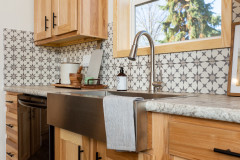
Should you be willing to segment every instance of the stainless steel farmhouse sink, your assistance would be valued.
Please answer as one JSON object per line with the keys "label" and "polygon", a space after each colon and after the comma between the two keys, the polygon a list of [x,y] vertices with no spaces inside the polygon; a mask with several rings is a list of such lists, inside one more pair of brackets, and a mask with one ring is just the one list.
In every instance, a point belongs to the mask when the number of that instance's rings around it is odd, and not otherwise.
{"label": "stainless steel farmhouse sink", "polygon": [[173,97],[177,95],[163,94],[144,93],[130,92],[126,92],[108,91],[103,90],[99,91],[81,91],[69,93],[49,93],[47,97],[48,101],[47,116],[47,120],[48,124],[77,133],[93,138],[97,140],[105,142],[106,140],[105,126],[104,122],[103,105],[103,98],[108,95],[114,95],[136,97],[144,97],[145,101],[135,102],[134,106],[135,114],[135,120],[136,124],[135,128],[136,134],[136,145],[137,151],[141,151],[147,149],[147,123],[148,125],[147,116],[147,112],[145,108],[146,100],[149,99],[156,99],[168,97]]}

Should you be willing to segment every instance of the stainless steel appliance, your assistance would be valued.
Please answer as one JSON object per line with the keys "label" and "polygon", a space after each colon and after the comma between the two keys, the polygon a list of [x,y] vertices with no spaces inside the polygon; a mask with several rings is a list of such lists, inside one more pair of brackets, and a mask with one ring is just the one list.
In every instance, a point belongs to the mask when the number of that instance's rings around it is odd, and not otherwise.
{"label": "stainless steel appliance", "polygon": [[53,134],[50,130],[54,130],[47,123],[47,98],[27,95],[19,95],[18,98],[18,103],[19,121],[25,123],[22,126],[21,130],[23,130],[26,135],[31,135],[29,136],[25,136],[19,137],[20,141],[24,142],[24,150],[21,151],[26,155],[25,158],[27,160],[49,160],[50,158],[50,146],[53,147],[53,141],[51,145],[50,142],[50,137],[53,137],[53,135],[50,136],[50,133]]}
{"label": "stainless steel appliance", "polygon": [[[103,100],[104,96],[109,95],[115,95],[135,97],[142,97],[146,99],[161,98],[168,97],[172,97],[175,95],[161,94],[144,93],[128,92],[104,91],[78,91],[80,92],[66,93],[48,93],[48,110],[47,116],[48,124],[61,128],[93,138],[97,140],[105,142],[106,140],[106,136],[104,119],[103,106]],[[148,125],[147,112],[145,108],[146,101],[141,101],[139,102],[135,102],[134,107],[135,115],[135,119],[136,141],[136,145],[137,151],[142,151],[147,149],[147,129]]]}

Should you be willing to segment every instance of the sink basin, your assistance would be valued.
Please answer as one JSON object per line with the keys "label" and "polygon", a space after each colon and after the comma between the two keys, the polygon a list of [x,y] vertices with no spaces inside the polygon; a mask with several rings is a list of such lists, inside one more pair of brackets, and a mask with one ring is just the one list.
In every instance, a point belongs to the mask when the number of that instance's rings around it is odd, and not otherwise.
{"label": "sink basin", "polygon": [[80,91],[78,92],[72,92],[72,94],[78,94],[84,96],[88,96],[95,97],[93,96],[99,97],[103,97],[109,95],[123,96],[134,97],[142,97],[147,100],[148,99],[156,99],[168,97],[176,97],[176,95],[167,94],[153,93],[137,92],[127,92],[111,91]]}
{"label": "sink basin", "polygon": [[69,93],[49,93],[47,97],[48,98],[47,119],[48,124],[54,126],[87,136],[94,139],[105,142],[106,140],[106,136],[104,119],[103,108],[103,98],[108,95],[128,96],[133,97],[143,97],[145,100],[143,101],[139,101],[134,103],[135,121],[136,141],[136,145],[137,151],[142,151],[147,149],[147,133],[148,121],[147,112],[145,108],[146,102],[145,99],[156,99],[168,97],[173,97],[177,95],[163,94],[158,94],[135,92],[125,92],[109,91],[101,90],[99,91],[81,91]]}

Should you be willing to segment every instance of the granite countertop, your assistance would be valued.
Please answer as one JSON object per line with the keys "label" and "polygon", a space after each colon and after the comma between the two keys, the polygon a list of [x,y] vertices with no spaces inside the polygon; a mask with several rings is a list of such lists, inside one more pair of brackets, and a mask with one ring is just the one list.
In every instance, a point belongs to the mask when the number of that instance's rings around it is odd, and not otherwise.
{"label": "granite countertop", "polygon": [[[162,94],[167,94],[174,95],[177,97],[172,97],[153,100],[147,100],[146,107],[147,111],[178,115],[193,117],[200,118],[218,120],[232,122],[240,123],[240,97],[231,97],[224,95],[194,94],[180,94],[166,93],[159,93]],[[47,93],[65,93],[69,92],[80,91],[75,89],[57,88],[53,86],[20,86],[18,87],[5,87],[4,89],[5,91],[16,92],[34,95],[39,96],[47,96]]]}
{"label": "granite countertop", "polygon": [[170,114],[186,116],[200,118],[218,120],[232,122],[240,123],[240,97],[231,97],[224,95],[216,95],[202,94],[198,94],[200,95],[191,96],[187,96],[167,98],[156,100],[147,101],[146,105],[147,111],[157,112]]}
{"label": "granite countertop", "polygon": [[39,96],[47,97],[47,93],[59,93],[57,92],[64,93],[69,92],[80,91],[77,89],[73,89],[61,88],[57,88],[53,86],[16,86],[12,87],[4,87],[5,92],[6,91],[13,92],[23,93],[32,95]]}

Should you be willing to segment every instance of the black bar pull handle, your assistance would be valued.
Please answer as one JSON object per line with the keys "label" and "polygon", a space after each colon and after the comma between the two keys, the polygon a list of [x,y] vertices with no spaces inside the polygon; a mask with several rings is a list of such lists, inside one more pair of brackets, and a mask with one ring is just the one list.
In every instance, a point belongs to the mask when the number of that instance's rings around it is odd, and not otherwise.
{"label": "black bar pull handle", "polygon": [[6,152],[7,155],[11,157],[15,157],[13,156],[15,155],[10,152]]}
{"label": "black bar pull handle", "polygon": [[81,150],[81,146],[78,146],[78,160],[81,160],[81,153],[85,151],[83,150]]}
{"label": "black bar pull handle", "polygon": [[57,27],[57,24],[55,24],[55,18],[57,17],[53,11],[53,29],[56,25]]}
{"label": "black bar pull handle", "polygon": [[96,153],[96,160],[99,160],[103,158],[101,157],[99,157],[99,153],[97,151]]}
{"label": "black bar pull handle", "polygon": [[11,128],[15,127],[11,124],[6,124],[7,127]]}
{"label": "black bar pull handle", "polygon": [[13,101],[6,101],[6,103],[13,103]]}
{"label": "black bar pull handle", "polygon": [[231,150],[230,149],[224,150],[216,148],[214,148],[214,152],[215,152],[227,155],[236,157],[240,157],[240,154],[239,153],[231,152]]}
{"label": "black bar pull handle", "polygon": [[47,26],[47,22],[48,20],[46,15],[45,17],[45,31],[47,31],[48,27]]}

